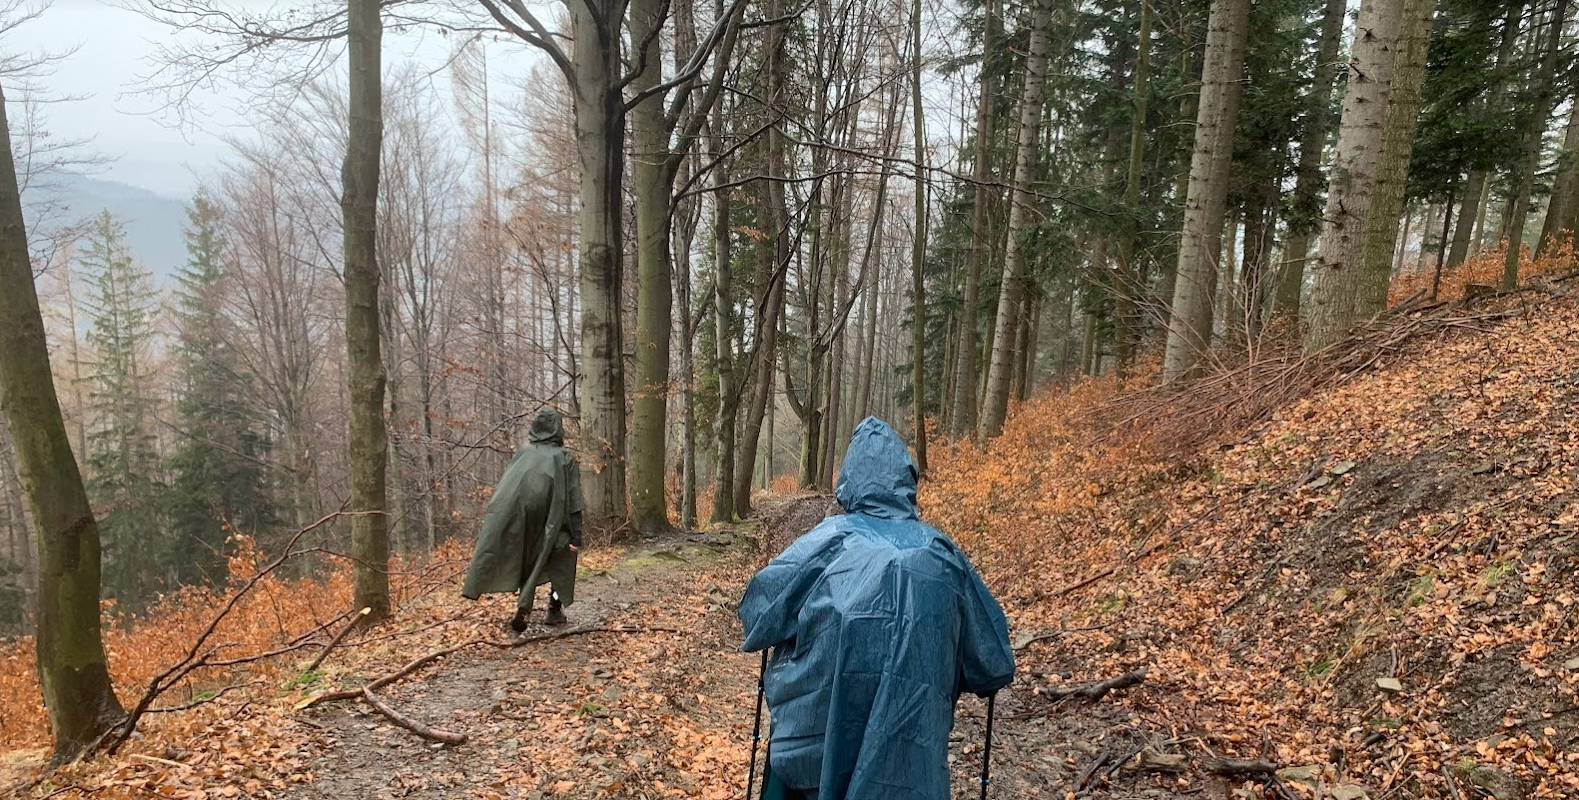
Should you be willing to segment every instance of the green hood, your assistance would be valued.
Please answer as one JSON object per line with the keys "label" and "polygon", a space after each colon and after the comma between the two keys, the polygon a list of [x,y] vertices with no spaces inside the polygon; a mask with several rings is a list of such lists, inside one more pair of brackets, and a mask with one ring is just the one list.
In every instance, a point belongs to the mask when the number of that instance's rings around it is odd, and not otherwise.
{"label": "green hood", "polygon": [[563,423],[560,413],[555,409],[545,407],[538,412],[530,427],[529,441],[533,444],[548,444],[563,446],[564,442],[564,430]]}

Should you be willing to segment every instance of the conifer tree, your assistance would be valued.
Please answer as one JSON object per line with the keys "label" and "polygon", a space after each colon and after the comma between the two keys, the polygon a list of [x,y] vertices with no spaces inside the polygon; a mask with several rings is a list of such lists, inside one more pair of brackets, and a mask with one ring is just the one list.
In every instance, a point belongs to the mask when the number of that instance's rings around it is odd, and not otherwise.
{"label": "conifer tree", "polygon": [[170,514],[170,548],[162,557],[179,583],[188,584],[224,577],[224,549],[229,530],[254,533],[277,522],[262,467],[268,444],[247,401],[252,385],[230,343],[231,323],[224,312],[224,294],[231,279],[221,229],[222,209],[205,193],[198,193],[189,208],[185,233],[188,261],[177,276],[176,301],[178,393],[175,410],[182,442],[168,464],[173,478],[167,509]]}
{"label": "conifer tree", "polygon": [[90,324],[85,338],[92,352],[86,375],[90,384],[89,403],[92,425],[88,438],[89,492],[99,512],[100,528],[104,536],[107,566],[105,584],[112,595],[136,602],[151,593],[157,562],[152,556],[163,547],[164,527],[161,523],[159,464],[154,427],[150,361],[156,298],[151,274],[134,260],[126,242],[123,224],[106,211],[92,221],[78,264],[91,289],[85,305]]}

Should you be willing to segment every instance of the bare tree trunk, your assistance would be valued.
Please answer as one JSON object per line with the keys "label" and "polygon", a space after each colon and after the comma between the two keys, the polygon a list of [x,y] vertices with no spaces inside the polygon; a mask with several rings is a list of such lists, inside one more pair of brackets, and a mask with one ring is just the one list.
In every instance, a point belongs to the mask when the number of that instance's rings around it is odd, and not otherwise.
{"label": "bare tree trunk", "polygon": [[1445,267],[1451,269],[1463,263],[1467,256],[1475,231],[1478,208],[1482,202],[1484,191],[1488,183],[1486,171],[1476,170],[1470,172],[1465,184],[1459,215],[1459,222],[1453,232],[1452,242]]}
{"label": "bare tree trunk", "polygon": [[1396,220],[1404,207],[1409,166],[1419,115],[1427,52],[1436,0],[1404,0],[1398,25],[1398,47],[1382,142],[1381,169],[1371,209],[1377,224],[1367,221],[1366,228],[1367,243],[1363,263],[1375,267],[1360,270],[1360,291],[1355,299],[1357,315],[1350,323],[1370,318],[1386,309],[1392,274],[1386,269],[1386,259],[1391,253]]}
{"label": "bare tree trunk", "polygon": [[1138,337],[1137,296],[1144,284],[1135,257],[1139,244],[1139,222],[1143,160],[1145,148],[1146,122],[1149,107],[1152,12],[1149,0],[1137,0],[1140,6],[1136,58],[1131,88],[1133,107],[1123,203],[1124,207],[1118,239],[1114,325],[1117,365],[1120,377],[1124,376],[1133,360]]}
{"label": "bare tree trunk", "polygon": [[1431,5],[1430,0],[1363,0],[1352,54],[1351,79],[1346,92],[1320,250],[1310,302],[1305,350],[1313,353],[1332,343],[1355,322],[1375,314],[1383,308],[1403,194],[1402,174],[1407,168],[1419,98],[1424,59]]}
{"label": "bare tree trunk", "polygon": [[[633,108],[631,124],[633,186],[636,198],[636,238],[638,297],[636,319],[635,385],[630,450],[630,525],[640,532],[654,532],[670,529],[664,485],[672,300],[670,250],[672,179],[669,172],[670,144],[662,94],[654,92]],[[636,56],[646,66],[631,85],[638,94],[652,90],[661,83],[663,58],[661,28],[668,4],[662,0],[632,0],[630,11],[631,39],[641,50]]]}
{"label": "bare tree trunk", "polygon": [[1449,245],[1448,238],[1453,219],[1453,213],[1455,206],[1455,199],[1451,191],[1444,205],[1444,219],[1433,277],[1433,281],[1429,296],[1432,303],[1437,301]]}
{"label": "bare tree trunk", "polygon": [[16,467],[36,529],[40,574],[35,648],[42,690],[54,739],[53,763],[67,762],[125,715],[111,685],[100,630],[101,555],[99,533],[67,435],[51,373],[47,342],[30,262],[3,94],[0,90],[0,400],[13,444]]}
{"label": "bare tree trunk", "polygon": [[1523,134],[1524,155],[1513,176],[1514,193],[1510,200],[1508,242],[1502,278],[1502,288],[1508,291],[1517,287],[1526,224],[1536,172],[1540,166],[1542,144],[1551,110],[1560,55],[1562,34],[1567,20],[1568,0],[1557,0],[1547,23],[1547,33],[1541,60],[1534,80],[1535,88],[1530,120]]}
{"label": "bare tree trunk", "polygon": [[738,411],[743,388],[736,386],[734,351],[735,326],[730,218],[729,172],[727,163],[723,158],[723,117],[722,108],[713,111],[709,140],[711,160],[715,162],[713,201],[714,270],[715,280],[713,293],[719,402],[715,431],[716,446],[712,522],[731,522],[735,515],[735,446]]}
{"label": "bare tree trunk", "polygon": [[[1452,268],[1462,264],[1471,251],[1471,244],[1477,253],[1483,242],[1484,214],[1492,182],[1486,169],[1470,171],[1464,195],[1464,207],[1460,213],[1460,229],[1455,235],[1447,266]],[[1494,83],[1490,93],[1490,103],[1493,108],[1501,108],[1507,89],[1505,70],[1513,56],[1522,22],[1525,0],[1516,0],[1507,7],[1493,71]]]}
{"label": "bare tree trunk", "polygon": [[1337,62],[1346,7],[1346,0],[1327,0],[1323,18],[1313,81],[1306,105],[1308,118],[1300,143],[1300,157],[1289,222],[1290,234],[1279,273],[1273,314],[1294,317],[1298,315],[1312,236],[1320,230],[1320,204],[1319,199],[1323,150],[1331,127],[1330,103],[1337,73]]}
{"label": "bare tree trunk", "polygon": [[1573,102],[1564,136],[1563,149],[1570,157],[1555,179],[1539,242],[1539,252],[1545,253],[1564,238],[1571,238],[1576,215],[1579,210],[1579,177],[1576,172],[1573,156],[1579,153],[1579,102]]}
{"label": "bare tree trunk", "polygon": [[979,82],[972,174],[974,184],[971,217],[971,243],[966,255],[966,269],[955,358],[953,403],[950,415],[950,434],[956,438],[975,434],[977,419],[978,344],[977,337],[981,271],[983,262],[991,248],[989,206],[993,189],[988,186],[991,176],[995,116],[993,112],[994,82],[989,69],[1000,37],[1001,0],[989,0],[985,8],[986,15],[983,42],[984,51]]}
{"label": "bare tree trunk", "polygon": [[1234,137],[1242,86],[1242,76],[1250,6],[1249,0],[1213,0],[1208,25],[1207,45],[1181,243],[1164,359],[1164,381],[1187,380],[1197,375],[1211,341],[1213,326],[1213,306]]}
{"label": "bare tree trunk", "polygon": [[626,409],[621,302],[623,279],[623,184],[624,100],[620,85],[620,35],[624,6],[619,0],[588,0],[570,3],[573,50],[576,144],[580,168],[579,263],[581,294],[581,468],[589,516],[610,527],[620,526],[627,518],[626,465]]}
{"label": "bare tree trunk", "polygon": [[925,120],[922,107],[922,91],[923,57],[921,31],[921,0],[913,0],[911,27],[913,52],[912,99],[915,164],[915,238],[912,245],[913,353],[912,383],[914,399],[914,433],[912,445],[918,470],[924,478],[928,469],[925,409],[926,390],[925,349],[926,312],[924,270],[928,230],[928,186],[926,180]]}
{"label": "bare tree trunk", "polygon": [[347,27],[350,57],[348,144],[343,173],[343,198],[348,390],[350,401],[350,437],[352,545],[354,560],[354,607],[373,609],[365,619],[371,622],[386,618],[390,609],[388,573],[389,547],[386,505],[387,431],[384,415],[385,372],[380,353],[380,274],[376,255],[378,186],[382,133],[381,82],[381,24],[379,0],[350,0]]}
{"label": "bare tree trunk", "polygon": [[[792,256],[787,229],[787,208],[784,182],[780,180],[787,172],[782,116],[785,109],[785,34],[781,25],[769,28],[765,44],[767,113],[776,118],[765,133],[765,160],[769,179],[764,188],[764,215],[772,243],[763,249],[763,256],[771,255],[771,262],[759,264],[759,283],[769,287],[758,310],[753,348],[756,372],[754,393],[737,452],[735,471],[735,513],[743,518],[751,513],[751,492],[763,422],[773,395],[780,318],[785,300],[785,275]],[[771,19],[783,14],[783,0],[770,0],[766,12]],[[771,462],[772,450],[771,434],[768,451]]]}
{"label": "bare tree trunk", "polygon": [[1025,255],[1020,240],[1027,225],[1031,200],[1030,184],[1035,171],[1049,51],[1050,0],[1033,0],[1024,90],[1021,102],[1016,160],[1007,233],[1008,238],[1004,270],[996,319],[980,429],[981,438],[994,438],[1001,432],[1006,417],[1013,368],[1014,334],[1024,288]]}

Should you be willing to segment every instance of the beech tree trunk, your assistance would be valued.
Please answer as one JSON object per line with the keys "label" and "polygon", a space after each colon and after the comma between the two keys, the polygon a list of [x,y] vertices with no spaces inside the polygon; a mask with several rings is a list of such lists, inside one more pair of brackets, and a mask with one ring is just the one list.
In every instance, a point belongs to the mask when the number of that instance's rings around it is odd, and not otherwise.
{"label": "beech tree trunk", "polygon": [[719,403],[715,429],[716,452],[711,522],[731,522],[735,515],[735,449],[737,420],[742,390],[737,386],[734,352],[736,322],[734,312],[730,215],[729,176],[726,161],[721,158],[723,148],[722,109],[713,112],[709,139],[712,160],[718,165],[714,170],[713,213],[714,257],[714,304]]}
{"label": "beech tree trunk", "polygon": [[1027,228],[1031,203],[1031,182],[1035,172],[1050,44],[1049,33],[1051,18],[1050,0],[1033,0],[1023,96],[1021,101],[1016,159],[1007,232],[1005,264],[993,334],[992,355],[988,372],[979,432],[983,438],[996,437],[1002,430],[1008,407],[1014,362],[1015,344],[1014,337],[1024,289],[1025,258],[1021,244],[1022,232]]}
{"label": "beech tree trunk", "polygon": [[[632,402],[632,433],[630,447],[630,526],[643,533],[670,529],[665,488],[666,440],[672,301],[670,239],[673,186],[669,136],[662,95],[655,92],[634,107],[631,120],[632,160],[631,171],[636,202],[637,305],[636,310],[635,392]],[[640,94],[661,84],[663,57],[661,28],[667,5],[663,0],[632,0],[629,17],[632,41],[642,50],[636,57],[646,66],[631,85]]]}
{"label": "beech tree trunk", "polygon": [[3,92],[0,88],[0,406],[4,409],[16,466],[37,535],[39,579],[35,646],[41,687],[54,739],[53,764],[65,763],[125,716],[110,681],[100,630],[101,557],[99,531],[65,427],[51,371],[47,341],[31,267]]}
{"label": "beech tree trunk", "polygon": [[610,527],[621,525],[627,517],[626,466],[626,411],[622,321],[620,296],[623,283],[623,200],[624,100],[620,85],[620,42],[624,5],[616,0],[587,0],[568,3],[574,40],[572,56],[577,158],[581,170],[579,222],[579,270],[581,293],[581,350],[582,385],[580,391],[582,480],[590,517]]}
{"label": "beech tree trunk", "polygon": [[1213,0],[1208,25],[1207,45],[1182,235],[1164,358],[1163,381],[1189,380],[1197,375],[1211,341],[1216,286],[1235,129],[1242,90],[1242,72],[1248,32],[1249,0]]}
{"label": "beech tree trunk", "polygon": [[380,272],[376,257],[378,184],[382,141],[381,42],[382,29],[379,0],[350,0],[347,27],[350,66],[348,136],[344,166],[342,203],[345,270],[348,394],[350,401],[350,445],[352,553],[354,557],[354,607],[373,609],[364,619],[372,623],[386,617],[390,611],[388,517],[386,510],[387,429],[384,415],[385,373],[380,351]]}

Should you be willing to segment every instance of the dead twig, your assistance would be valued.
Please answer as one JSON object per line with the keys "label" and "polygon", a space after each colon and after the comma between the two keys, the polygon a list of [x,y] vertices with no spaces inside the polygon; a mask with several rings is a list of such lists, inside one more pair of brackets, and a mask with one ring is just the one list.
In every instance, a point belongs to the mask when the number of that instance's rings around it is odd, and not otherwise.
{"label": "dead twig", "polygon": [[1139,669],[1102,681],[1070,686],[1050,686],[1037,689],[1036,693],[1058,700],[1074,697],[1096,702],[1113,690],[1127,688],[1140,684],[1144,679],[1149,668],[1144,666]]}
{"label": "dead twig", "polygon": [[235,690],[261,685],[262,681],[252,681],[248,683],[229,685],[206,697],[199,698],[189,702],[175,706],[151,707],[145,710],[144,714],[167,713],[185,711],[219,700],[227,694]]}
{"label": "dead twig", "polygon": [[1214,774],[1227,776],[1258,775],[1274,775],[1279,767],[1276,763],[1264,759],[1248,760],[1228,759],[1210,759],[1202,764],[1206,771]]}
{"label": "dead twig", "polygon": [[311,673],[319,667],[329,654],[350,632],[361,624],[370,614],[372,609],[367,606],[358,611],[354,617],[334,636],[328,644],[306,668],[304,672]]}
{"label": "dead twig", "polygon": [[362,697],[376,710],[395,724],[412,732],[425,739],[452,745],[459,745],[469,740],[466,734],[447,731],[429,726],[404,715],[386,704],[369,689],[363,688]]}
{"label": "dead twig", "polygon": [[1462,798],[1455,779],[1447,765],[1443,763],[1441,770],[1447,788],[1452,800],[1462,800]]}
{"label": "dead twig", "polygon": [[[197,669],[212,665],[211,660],[219,647],[201,651],[222,622],[245,596],[266,577],[292,558],[307,551],[297,551],[296,544],[307,534],[343,516],[357,516],[372,512],[347,512],[340,509],[297,531],[287,543],[280,556],[254,575],[229,597],[226,603],[194,641],[183,658],[156,676],[122,723],[112,728],[83,753],[88,756],[102,746],[113,756],[135,731],[137,723],[161,694]],[[270,653],[247,659],[235,659],[224,663],[237,664],[299,649],[302,645],[291,645]]]}
{"label": "dead twig", "polygon": [[1084,791],[1093,779],[1100,768],[1107,762],[1110,754],[1106,751],[1102,751],[1097,757],[1087,768],[1082,771],[1078,777],[1076,784],[1076,791]]}
{"label": "dead twig", "polygon": [[595,633],[646,633],[657,632],[680,633],[676,628],[616,626],[612,627],[583,627],[503,641],[484,638],[474,638],[453,646],[434,651],[414,659],[398,670],[374,680],[362,687],[312,695],[296,705],[295,710],[304,710],[323,703],[362,697],[365,689],[377,690],[408,676],[429,664],[473,646],[484,645],[500,649],[507,649],[541,641]]}

